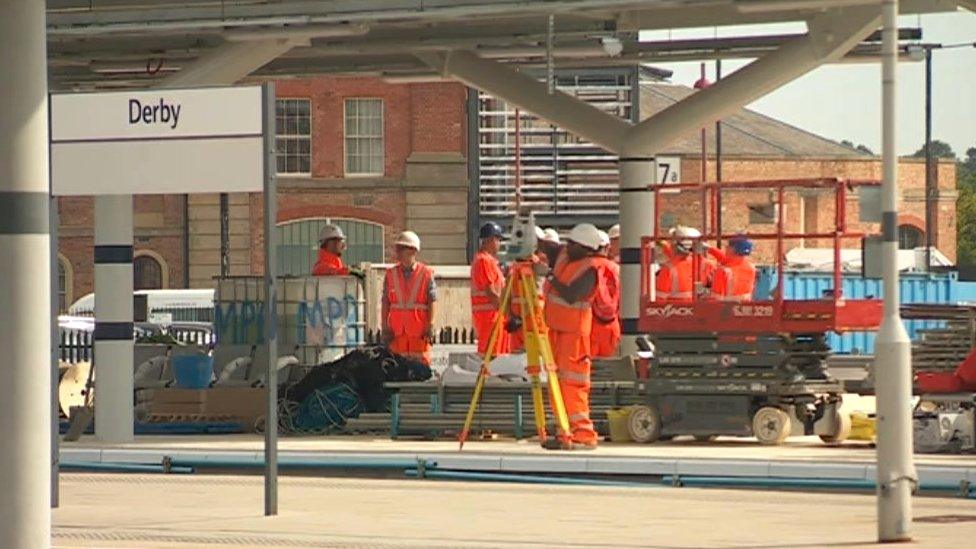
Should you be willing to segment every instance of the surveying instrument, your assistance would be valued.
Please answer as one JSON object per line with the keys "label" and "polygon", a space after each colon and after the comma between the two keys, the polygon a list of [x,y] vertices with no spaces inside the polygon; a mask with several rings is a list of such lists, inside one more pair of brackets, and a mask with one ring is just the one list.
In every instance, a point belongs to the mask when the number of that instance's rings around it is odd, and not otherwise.
{"label": "surveying instrument", "polygon": [[533,214],[529,213],[527,220],[516,218],[513,224],[512,239],[501,259],[512,262],[500,303],[463,426],[459,436],[461,450],[468,437],[475,413],[487,379],[490,375],[490,365],[496,345],[506,327],[506,315],[516,290],[521,297],[521,304],[519,316],[527,360],[526,371],[530,379],[536,429],[541,445],[546,446],[547,436],[546,424],[547,420],[542,387],[541,374],[542,368],[546,370],[550,404],[559,430],[566,435],[570,433],[569,422],[557,376],[553,352],[544,320],[535,269],[538,264],[533,258],[537,243],[536,228]]}

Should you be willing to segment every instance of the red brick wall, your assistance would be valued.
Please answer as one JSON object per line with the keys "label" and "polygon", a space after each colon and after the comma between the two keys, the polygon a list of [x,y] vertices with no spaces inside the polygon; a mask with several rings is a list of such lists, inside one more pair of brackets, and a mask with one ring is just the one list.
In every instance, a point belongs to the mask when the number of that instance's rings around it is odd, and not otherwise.
{"label": "red brick wall", "polygon": [[[347,189],[335,191],[315,190],[292,190],[280,193],[278,199],[278,223],[314,218],[334,217],[364,220],[383,225],[386,243],[391,243],[394,235],[404,230],[405,207],[405,194],[401,189],[389,188],[387,189],[373,189],[367,193]],[[263,195],[254,192],[250,197],[251,219],[251,273],[263,275],[264,255],[263,209],[264,205]],[[392,258],[392,247],[388,245],[387,259]]]}
{"label": "red brick wall", "polygon": [[400,179],[404,177],[406,161],[411,152],[465,152],[464,128],[466,89],[463,85],[454,83],[390,84],[379,78],[339,77],[287,80],[276,83],[276,93],[279,98],[307,98],[311,100],[312,114],[312,178],[344,178],[344,100],[351,98],[375,98],[384,100],[385,178]]}
{"label": "red brick wall", "polygon": [[[881,180],[881,160],[816,160],[735,158],[723,160],[723,181],[745,181],[826,177],[869,180]],[[924,163],[913,159],[902,159],[899,168],[899,183],[903,199],[899,207],[904,222],[924,228]],[[723,233],[773,231],[776,225],[748,225],[748,205],[769,202],[769,191],[725,191],[723,195]],[[833,230],[835,211],[833,192],[823,192],[807,198],[804,210],[807,232],[829,232]],[[952,261],[956,255],[956,221],[955,200],[951,198],[940,203],[934,244]],[[687,193],[663,195],[661,213],[668,214],[681,224],[701,225],[699,197]],[[785,231],[803,232],[798,193],[790,191],[786,196]],[[858,223],[858,203],[856,194],[850,192],[846,206],[849,231],[878,232],[878,225]],[[941,192],[951,196],[955,189],[955,165],[951,161],[939,164],[938,186]],[[700,182],[700,161],[696,158],[685,158],[682,162],[682,175],[684,182]],[[773,243],[757,243],[756,257],[761,261],[771,261],[775,256]],[[833,244],[828,240],[806,239],[806,247],[828,247]],[[714,161],[708,161],[708,178],[714,178]],[[860,245],[857,240],[844,241],[843,246],[854,247]],[[800,244],[797,240],[785,243],[786,251]]]}

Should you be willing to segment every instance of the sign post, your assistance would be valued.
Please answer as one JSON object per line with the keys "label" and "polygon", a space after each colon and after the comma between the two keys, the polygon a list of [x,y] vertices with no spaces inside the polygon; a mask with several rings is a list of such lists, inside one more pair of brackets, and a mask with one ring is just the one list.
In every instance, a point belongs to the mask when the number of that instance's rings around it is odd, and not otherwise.
{"label": "sign post", "polygon": [[263,85],[262,96],[264,115],[263,133],[264,137],[264,160],[263,164],[265,258],[264,262],[265,328],[265,340],[268,347],[266,384],[267,392],[267,404],[265,430],[265,516],[277,515],[277,476],[278,472],[277,453],[278,431],[277,406],[277,309],[276,281],[277,269],[277,249],[274,231],[276,226],[277,206],[275,132],[275,93],[273,84],[268,83]]}
{"label": "sign post", "polygon": [[[265,241],[264,279],[265,291],[265,341],[268,346],[265,446],[265,514],[277,514],[277,412],[276,245],[274,234],[276,219],[275,95],[272,83],[259,86],[110,92],[83,94],[59,94],[50,96],[50,116],[51,196],[60,196],[263,192]],[[101,406],[104,418],[132,417],[132,370],[130,346],[127,365],[120,359],[101,365],[95,397],[96,408]],[[125,322],[95,320],[116,329],[118,339],[131,341],[132,325],[131,313]],[[117,292],[103,297],[111,310],[121,310],[120,304],[131,306],[132,296]],[[131,437],[132,423],[124,426]]]}

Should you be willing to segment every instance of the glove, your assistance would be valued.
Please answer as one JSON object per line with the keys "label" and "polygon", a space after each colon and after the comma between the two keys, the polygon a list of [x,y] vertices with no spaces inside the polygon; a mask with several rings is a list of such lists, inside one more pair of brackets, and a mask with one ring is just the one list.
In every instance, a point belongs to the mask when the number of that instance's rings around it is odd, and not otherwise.
{"label": "glove", "polygon": [[521,329],[523,324],[521,318],[514,316],[510,316],[506,324],[505,328],[508,333],[512,333],[517,331]]}
{"label": "glove", "polygon": [[540,261],[541,262],[534,263],[532,267],[535,276],[540,277],[545,277],[549,272],[549,268],[547,264]]}
{"label": "glove", "polygon": [[381,335],[381,340],[383,344],[388,346],[395,338],[393,331],[387,328],[383,328]]}
{"label": "glove", "polygon": [[428,326],[425,332],[424,337],[430,344],[436,343],[435,331],[433,326]]}
{"label": "glove", "polygon": [[349,275],[356,277],[361,283],[365,283],[365,273],[363,270],[356,268],[349,268]]}

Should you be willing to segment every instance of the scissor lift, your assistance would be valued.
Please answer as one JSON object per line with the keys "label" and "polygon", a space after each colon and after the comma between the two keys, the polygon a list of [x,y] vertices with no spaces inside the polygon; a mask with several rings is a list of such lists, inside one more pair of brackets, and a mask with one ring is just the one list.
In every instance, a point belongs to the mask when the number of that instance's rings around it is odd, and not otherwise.
{"label": "scissor lift", "polygon": [[[877,330],[882,316],[882,301],[875,299],[846,299],[842,293],[840,252],[843,239],[863,238],[866,234],[846,229],[846,203],[848,191],[856,187],[880,184],[876,182],[829,179],[806,179],[800,180],[721,183],[721,191],[748,190],[773,191],[777,198],[775,232],[737,233],[756,241],[775,241],[778,283],[771,297],[735,302],[709,299],[698,268],[699,254],[695,254],[693,300],[683,302],[652,298],[656,244],[664,239],[655,218],[654,235],[641,240],[641,308],[639,327],[654,344],[654,354],[643,382],[647,403],[631,412],[630,433],[638,441],[666,440],[681,435],[692,435],[701,440],[710,440],[719,435],[754,436],[763,444],[779,444],[789,436],[818,435],[827,443],[837,443],[847,438],[850,430],[850,418],[840,413],[843,385],[828,375],[825,362],[830,352],[825,340],[828,332]],[[800,239],[831,239],[834,251],[833,287],[817,300],[785,300],[783,295],[785,240]],[[836,211],[834,231],[820,233],[789,233],[784,230],[784,206],[787,189],[833,191]],[[655,202],[659,206],[662,192],[701,192],[703,234],[694,245],[700,250],[705,242],[720,242],[723,236],[714,222],[719,184],[705,184],[654,186]],[[712,228],[707,231],[708,211],[712,211]]]}

